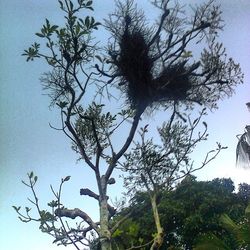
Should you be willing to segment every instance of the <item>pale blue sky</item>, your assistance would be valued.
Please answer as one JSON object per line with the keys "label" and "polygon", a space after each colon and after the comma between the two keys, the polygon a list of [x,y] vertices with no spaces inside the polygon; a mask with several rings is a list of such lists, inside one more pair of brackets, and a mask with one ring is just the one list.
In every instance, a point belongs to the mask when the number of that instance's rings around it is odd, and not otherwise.
{"label": "pale blue sky", "polygon": [[[0,0],[0,58],[1,62],[0,75],[0,127],[1,131],[0,144],[0,219],[1,223],[0,232],[0,248],[4,250],[24,250],[65,249],[50,245],[53,239],[40,232],[35,224],[24,224],[18,221],[12,205],[27,205],[28,190],[21,184],[20,180],[25,178],[27,172],[33,170],[39,177],[39,188],[41,200],[45,205],[52,197],[49,187],[51,183],[56,187],[63,176],[72,175],[72,180],[65,185],[65,191],[64,195],[66,203],[71,207],[80,206],[90,212],[96,208],[95,204],[79,196],[79,189],[85,186],[93,186],[94,179],[92,173],[81,165],[76,163],[76,154],[71,151],[69,141],[60,133],[52,130],[48,127],[49,122],[57,124],[58,118],[57,112],[48,110],[49,99],[42,94],[41,87],[39,80],[40,74],[46,70],[45,62],[39,61],[31,63],[26,63],[25,58],[21,57],[22,52],[36,39],[34,33],[38,31],[46,18],[58,23],[62,22],[62,13],[57,9],[57,0],[16,0],[8,1]],[[228,54],[241,64],[242,69],[245,74],[245,84],[238,87],[234,96],[220,103],[217,111],[209,114],[208,121],[210,136],[208,143],[203,146],[195,157],[199,159],[200,155],[212,148],[217,140],[229,148],[225,151],[209,166],[198,173],[200,181],[220,177],[231,177],[236,183],[245,182],[250,183],[250,171],[235,168],[235,147],[237,142],[236,134],[242,133],[246,124],[250,124],[250,115],[244,104],[250,100],[250,2],[246,0],[237,1],[233,0],[222,0],[218,1],[221,5],[226,26],[220,37],[227,49]],[[96,19],[103,17],[107,12],[111,10],[114,4],[113,0],[96,0]],[[152,13],[152,8],[145,8],[146,15]],[[139,3],[146,6],[146,0],[140,0]],[[203,0],[193,0],[189,3],[199,3]],[[157,123],[160,114],[152,119]]]}

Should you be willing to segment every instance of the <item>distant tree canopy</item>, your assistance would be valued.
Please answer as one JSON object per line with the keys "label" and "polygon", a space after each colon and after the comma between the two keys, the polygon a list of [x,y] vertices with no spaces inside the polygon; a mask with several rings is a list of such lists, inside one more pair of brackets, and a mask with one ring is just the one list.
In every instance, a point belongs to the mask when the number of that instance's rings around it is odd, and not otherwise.
{"label": "distant tree canopy", "polygon": [[[186,177],[171,191],[166,191],[161,193],[160,200],[159,211],[165,232],[164,243],[160,249],[193,249],[200,236],[204,234],[213,233],[219,237],[226,240],[229,245],[234,249],[234,243],[232,235],[223,228],[219,219],[222,214],[226,213],[236,224],[240,224],[244,220],[245,210],[250,200],[250,185],[244,183],[239,185],[239,189],[237,193],[234,192],[235,187],[231,179],[215,179],[211,181],[197,181],[195,177],[190,175]],[[129,221],[119,228],[115,234],[114,240],[116,244],[120,244],[121,249],[127,249],[133,246],[146,244],[155,231],[152,226],[154,222],[151,214],[152,212],[149,198],[147,193],[138,193],[135,196],[131,205],[124,210],[130,210],[132,214]],[[143,249],[149,249],[148,246]],[[121,215],[126,212],[122,211]]]}

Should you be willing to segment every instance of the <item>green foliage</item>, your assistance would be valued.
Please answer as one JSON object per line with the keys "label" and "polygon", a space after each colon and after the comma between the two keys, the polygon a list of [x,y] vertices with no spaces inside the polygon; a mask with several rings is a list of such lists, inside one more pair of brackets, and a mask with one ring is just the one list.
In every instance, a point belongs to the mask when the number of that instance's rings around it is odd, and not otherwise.
{"label": "green foliage", "polygon": [[220,250],[229,250],[233,249],[231,248],[224,243],[223,241],[213,234],[209,233],[206,234],[205,234],[201,237],[200,237],[198,242],[197,240],[197,246],[196,246],[192,249],[197,250],[209,250],[213,249]]}
{"label": "green foliage", "polygon": [[[204,130],[201,132],[197,132],[197,126],[201,123],[201,119],[206,113],[204,108],[197,118],[192,120],[190,115],[183,113],[181,116],[177,110],[174,111],[169,122],[162,125],[158,130],[162,144],[156,144],[153,139],[147,139],[149,124],[139,130],[141,141],[135,142],[135,146],[131,152],[125,154],[125,162],[122,167],[130,174],[124,178],[124,182],[129,194],[133,194],[138,190],[146,190],[151,202],[151,206],[153,210],[154,220],[152,223],[156,225],[157,232],[152,232],[155,244],[161,244],[163,241],[161,235],[164,235],[161,220],[164,214],[159,215],[159,205],[161,198],[161,193],[165,190],[171,189],[177,179],[181,179],[193,172],[203,167],[217,155],[223,147],[218,144],[218,149],[210,151],[205,157],[205,159],[201,166],[194,168],[190,155],[196,146],[201,142],[206,140],[208,136],[207,131],[207,124],[203,121]],[[195,232],[204,223],[198,214],[197,217],[189,217],[185,222],[187,230],[186,235],[190,232]],[[203,214],[207,213],[211,213],[211,203],[209,207],[205,203],[201,210]],[[209,157],[209,153],[213,153],[213,155]]]}
{"label": "green foliage", "polygon": [[29,60],[33,61],[35,57],[36,58],[39,58],[40,56],[38,52],[39,52],[39,50],[40,44],[39,44],[35,42],[33,45],[26,50],[25,49],[23,54],[21,55],[26,56],[27,56],[27,57],[26,61],[30,61]]}
{"label": "green foliage", "polygon": [[[207,237],[216,241],[215,246],[219,249],[233,249],[237,242],[232,237],[230,233],[225,230],[221,223],[221,215],[226,213],[237,221],[237,225],[244,221],[244,211],[246,207],[244,203],[239,197],[239,193],[234,193],[234,186],[231,179],[221,179],[217,178],[211,181],[196,181],[195,177],[190,175],[180,182],[174,190],[161,193],[159,207],[158,207],[161,218],[161,221],[165,231],[164,244],[161,249],[172,248],[193,249],[194,244],[197,248],[199,243],[199,249],[217,249],[211,247],[211,241],[208,245],[205,240]],[[154,231],[152,227],[154,222],[152,218],[149,197],[144,193],[137,193],[130,208],[133,212],[132,217],[133,222],[139,224],[139,235],[146,241],[152,238]],[[219,240],[222,238],[226,241],[224,243]]]}
{"label": "green foliage", "polygon": [[[77,236],[76,232],[80,231],[82,235],[82,230],[83,226],[82,223],[76,223],[76,228],[71,232],[67,232],[66,225],[61,218],[57,215],[56,210],[64,208],[61,203],[61,199],[62,187],[64,183],[70,181],[70,176],[67,176],[61,179],[61,181],[58,192],[55,192],[51,185],[51,189],[56,199],[48,203],[48,209],[41,208],[37,195],[35,188],[38,178],[33,172],[27,174],[28,178],[28,182],[22,181],[24,185],[30,188],[33,199],[28,197],[29,202],[35,207],[33,212],[31,208],[27,207],[24,208],[24,211],[21,211],[22,207],[20,206],[13,206],[13,208],[19,216],[18,218],[23,222],[27,223],[30,222],[39,222],[39,228],[43,233],[47,233],[55,238],[54,243],[57,243],[59,245],[68,245],[70,241],[71,233],[75,237],[80,237],[82,240],[82,236]],[[66,238],[65,235],[69,235]],[[69,225],[67,223],[67,228]]]}
{"label": "green foliage", "polygon": [[250,203],[245,210],[245,213],[248,218],[250,218]]}
{"label": "green foliage", "polygon": [[134,246],[138,243],[143,243],[143,241],[144,240],[140,239],[140,233],[139,235],[140,230],[139,226],[137,223],[130,219],[128,219],[122,224],[120,228],[115,231],[112,236],[113,240],[116,244],[113,244],[117,246],[117,245],[121,248],[125,248],[127,245]]}
{"label": "green foliage", "polygon": [[[208,136],[206,123],[200,120],[207,114],[205,108],[201,111],[197,118],[191,120],[191,115],[184,113],[181,115],[178,111],[174,109],[172,116],[169,122],[164,122],[161,127],[158,128],[159,137],[162,143],[156,143],[154,138],[148,138],[149,124],[139,130],[140,140],[134,142],[134,147],[130,152],[125,154],[125,161],[123,165],[125,171],[129,173],[129,175],[125,177],[124,182],[130,193],[139,190],[146,190],[150,192],[157,193],[157,189],[165,188],[169,189],[177,179],[182,178],[196,170],[191,159],[190,155],[198,144],[204,141],[206,141]],[[203,123],[203,131],[197,131],[199,123]],[[206,165],[210,158],[207,158],[204,163],[200,168]],[[212,152],[216,155],[222,148]]]}
{"label": "green foliage", "polygon": [[229,233],[228,238],[223,237],[222,235],[216,236],[215,234],[211,233],[210,233],[208,238],[207,235],[203,235],[199,237],[198,238],[195,245],[194,250],[200,250],[205,249],[203,250],[216,249],[222,249],[220,250],[227,249],[250,249],[250,223],[249,225],[250,217],[248,212],[250,209],[250,203],[246,208],[245,212],[245,216],[241,218],[241,223],[237,224],[226,214],[222,214],[219,218],[219,222],[222,228],[223,228]]}
{"label": "green foliage", "polygon": [[[60,7],[66,14],[65,18],[66,22],[65,27],[60,27],[57,25],[53,24],[46,18],[45,22],[40,31],[34,34],[46,42],[44,43],[51,53],[51,55],[40,52],[40,43],[35,43],[30,47],[24,51],[22,55],[27,57],[27,61],[32,60],[40,57],[45,58],[49,65],[53,67],[58,66],[62,67],[66,63],[71,63],[85,61],[88,56],[89,48],[87,48],[90,41],[90,35],[93,30],[97,30],[101,23],[96,21],[94,17],[86,16],[84,20],[77,15],[81,9],[88,9],[93,11],[92,1],[88,1],[84,0],[79,1],[74,6],[73,1],[67,0],[62,0],[64,1],[59,1]],[[61,56],[63,53],[63,59]]]}
{"label": "green foliage", "polygon": [[48,19],[46,19],[46,24],[44,25],[43,26],[41,30],[41,33],[36,33],[37,36],[41,38],[45,38],[43,37],[50,38],[48,37],[53,36],[51,35],[58,30],[56,29],[60,26],[55,25],[52,25],[52,27]]}
{"label": "green foliage", "polygon": [[[98,104],[94,102],[84,111],[79,113],[80,115],[79,119],[76,122],[76,129],[78,136],[82,143],[86,148],[87,153],[90,158],[97,153],[98,150],[102,152],[110,145],[109,141],[111,136],[113,132],[112,130],[117,126],[116,119],[117,115],[113,115],[109,112],[104,112],[103,109],[105,105],[103,104]],[[73,149],[77,151],[77,146],[74,144]],[[108,160],[109,158],[102,154],[103,157]],[[79,110],[83,110],[80,108],[79,106]]]}
{"label": "green foliage", "polygon": [[238,195],[240,199],[242,199],[243,202],[247,205],[250,201],[250,185],[246,183],[241,183],[243,184],[239,184],[239,188]]}

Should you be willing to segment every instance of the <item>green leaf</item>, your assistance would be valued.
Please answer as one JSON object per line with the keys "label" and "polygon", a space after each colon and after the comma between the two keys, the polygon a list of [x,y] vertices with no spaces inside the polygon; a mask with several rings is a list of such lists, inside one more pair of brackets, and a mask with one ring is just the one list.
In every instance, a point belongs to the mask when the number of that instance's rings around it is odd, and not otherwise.
{"label": "green leaf", "polygon": [[46,36],[41,33],[35,33],[35,35],[41,37],[42,38]]}
{"label": "green leaf", "polygon": [[245,210],[245,213],[248,218],[250,218],[250,203]]}
{"label": "green leaf", "polygon": [[63,9],[64,7],[62,1],[58,0],[59,4],[60,4],[60,8]]}
{"label": "green leaf", "polygon": [[66,176],[63,181],[65,181],[63,182],[69,181],[71,176]]}
{"label": "green leaf", "polygon": [[41,45],[35,42],[32,46],[33,47],[37,50],[37,48],[38,50],[40,46]]}
{"label": "green leaf", "polygon": [[85,25],[88,29],[90,25],[90,17],[88,15],[85,19]]}
{"label": "green leaf", "polygon": [[96,29],[97,30],[99,25],[101,25],[101,23],[99,22],[97,22],[93,24],[93,29]]}
{"label": "green leaf", "polygon": [[118,237],[122,235],[123,234],[125,233],[121,230],[120,229],[116,229],[112,236],[112,237],[116,238],[114,237]]}
{"label": "green leaf", "polygon": [[76,26],[75,31],[77,36],[80,32],[80,25],[79,22]]}
{"label": "green leaf", "polygon": [[50,29],[50,24],[48,19],[46,17],[46,24],[48,29]]}
{"label": "green leaf", "polygon": [[102,64],[103,62],[102,58],[98,55],[95,56]]}
{"label": "green leaf", "polygon": [[56,60],[52,59],[47,59],[49,65],[53,66],[58,62]]}
{"label": "green leaf", "polygon": [[72,11],[74,7],[73,3],[72,2],[71,0],[70,3],[70,10]]}
{"label": "green leaf", "polygon": [[96,22],[95,21],[94,17],[91,17],[91,26],[94,26],[92,25]]}
{"label": "green leaf", "polygon": [[32,178],[34,175],[33,171],[29,174],[29,178]]}
{"label": "green leaf", "polygon": [[51,32],[54,32],[56,30],[58,30],[56,29],[60,26],[56,25],[53,25],[51,28]]}
{"label": "green leaf", "polygon": [[195,119],[193,122],[193,125],[197,123],[198,119],[199,118]]}
{"label": "green leaf", "polygon": [[88,1],[86,4],[87,7],[90,7],[92,5],[93,1]]}
{"label": "green leaf", "polygon": [[98,26],[102,24],[100,22],[96,22],[95,25],[96,26]]}

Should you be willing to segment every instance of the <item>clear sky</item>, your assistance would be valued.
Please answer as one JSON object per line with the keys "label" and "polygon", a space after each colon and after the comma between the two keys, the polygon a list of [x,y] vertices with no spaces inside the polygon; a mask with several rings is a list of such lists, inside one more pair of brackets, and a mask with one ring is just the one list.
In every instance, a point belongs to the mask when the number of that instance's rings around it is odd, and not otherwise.
{"label": "clear sky", "polygon": [[[61,177],[72,175],[71,181],[65,185],[65,190],[63,198],[68,206],[73,208],[79,206],[89,211],[93,210],[95,204],[79,197],[79,188],[93,186],[94,179],[90,171],[80,164],[76,164],[76,154],[71,151],[69,142],[64,135],[49,128],[49,123],[57,124],[59,116],[57,112],[48,110],[49,98],[42,94],[42,90],[39,80],[40,75],[47,69],[44,62],[38,60],[32,63],[26,63],[25,58],[21,57],[22,52],[36,39],[33,33],[38,32],[46,17],[55,23],[62,23],[62,14],[59,10],[56,0],[45,0],[41,1],[33,0],[15,0],[7,1],[1,0],[0,5],[0,59],[1,63],[0,72],[0,127],[1,131],[0,144],[0,248],[4,250],[24,250],[65,249],[50,245],[53,239],[40,232],[35,224],[24,224],[18,221],[12,205],[28,205],[27,197],[30,191],[21,184],[20,179],[25,179],[26,173],[32,170],[39,176],[38,192],[41,199],[41,204],[45,204],[53,198],[48,185],[53,184],[55,188],[59,185]],[[245,74],[245,84],[238,87],[234,96],[219,103],[219,110],[209,114],[207,121],[210,135],[208,143],[201,147],[200,151],[204,153],[214,147],[216,140],[229,147],[212,164],[197,173],[199,180],[210,180],[217,177],[230,177],[237,183],[246,182],[250,183],[250,170],[239,169],[235,167],[235,149],[237,142],[236,135],[242,133],[246,124],[250,124],[250,114],[245,105],[250,99],[250,0],[222,0],[218,1],[221,5],[226,26],[220,37],[227,49],[228,54],[241,64],[242,69]],[[94,14],[96,19],[104,17],[114,6],[114,0],[95,0],[96,10]],[[145,0],[139,0],[140,4],[145,6],[145,15],[151,15],[153,9],[148,7]],[[193,0],[189,3],[201,3],[203,0]],[[156,123],[159,115],[151,119]]]}

